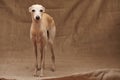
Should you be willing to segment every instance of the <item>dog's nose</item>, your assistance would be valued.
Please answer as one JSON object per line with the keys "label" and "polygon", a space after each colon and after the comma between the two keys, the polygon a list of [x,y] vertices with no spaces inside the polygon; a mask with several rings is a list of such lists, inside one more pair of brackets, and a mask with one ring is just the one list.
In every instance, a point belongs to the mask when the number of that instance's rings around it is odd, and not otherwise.
{"label": "dog's nose", "polygon": [[38,16],[36,16],[36,20],[39,20],[41,18]]}

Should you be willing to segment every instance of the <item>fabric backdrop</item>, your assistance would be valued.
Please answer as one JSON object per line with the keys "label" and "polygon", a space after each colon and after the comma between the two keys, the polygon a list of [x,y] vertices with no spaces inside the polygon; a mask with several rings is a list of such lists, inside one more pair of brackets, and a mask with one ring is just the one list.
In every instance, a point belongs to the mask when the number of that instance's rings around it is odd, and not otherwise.
{"label": "fabric backdrop", "polygon": [[[6,73],[7,75],[11,74],[9,71],[13,70],[13,75],[15,75],[14,73],[14,69],[6,70],[6,65],[16,65],[15,70],[18,70],[16,63],[20,66],[20,64],[25,63],[29,63],[28,64],[24,66],[24,64],[22,67],[29,65],[34,63],[34,58],[33,47],[29,37],[29,33],[31,22],[31,17],[29,12],[28,9],[32,4],[42,4],[46,9],[46,13],[50,14],[54,19],[55,21],[57,30],[54,44],[55,46],[56,64],[57,62],[58,72],[53,73],[58,75],[65,71],[67,75],[70,72],[93,70],[93,69],[110,68],[120,68],[120,0],[0,0],[0,60],[1,58],[0,65],[0,70],[3,70],[0,74],[4,75]],[[46,64],[50,64],[47,61]],[[30,65],[28,69],[32,67]],[[60,72],[58,71],[61,70]]]}

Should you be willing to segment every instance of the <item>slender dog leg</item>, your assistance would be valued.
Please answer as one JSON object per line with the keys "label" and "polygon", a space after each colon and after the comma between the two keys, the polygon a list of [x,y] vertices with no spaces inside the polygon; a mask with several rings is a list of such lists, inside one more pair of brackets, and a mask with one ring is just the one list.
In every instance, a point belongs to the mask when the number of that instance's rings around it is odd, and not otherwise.
{"label": "slender dog leg", "polygon": [[49,30],[49,40],[48,41],[50,48],[52,56],[51,55],[52,63],[52,69],[50,70],[55,71],[55,60],[54,49],[53,42],[55,37],[56,29],[55,27],[51,27],[53,28]]}
{"label": "slender dog leg", "polygon": [[35,59],[35,69],[34,76],[37,76],[38,65],[38,61],[37,56],[38,58],[37,50],[37,46],[36,41],[33,42],[35,54],[36,61]]}
{"label": "slender dog leg", "polygon": [[43,67],[45,70],[45,56],[46,52],[45,54],[46,48],[45,46],[44,48],[44,53],[43,58],[44,56],[43,60],[44,58],[43,63]]}
{"label": "slender dog leg", "polygon": [[44,68],[45,56],[45,51],[43,45],[40,50],[41,54],[41,61],[40,65],[41,69],[40,72],[40,76],[43,76],[44,72],[43,74]]}
{"label": "slender dog leg", "polygon": [[[39,71],[41,68],[42,58],[44,57],[43,67],[45,70],[45,53],[44,51],[44,55],[41,53],[40,64],[40,68]],[[43,52],[41,50],[40,50],[40,52]]]}
{"label": "slender dog leg", "polygon": [[54,52],[53,43],[49,42],[51,51],[52,57],[51,55],[52,63],[52,69],[50,70],[55,71],[55,57]]}

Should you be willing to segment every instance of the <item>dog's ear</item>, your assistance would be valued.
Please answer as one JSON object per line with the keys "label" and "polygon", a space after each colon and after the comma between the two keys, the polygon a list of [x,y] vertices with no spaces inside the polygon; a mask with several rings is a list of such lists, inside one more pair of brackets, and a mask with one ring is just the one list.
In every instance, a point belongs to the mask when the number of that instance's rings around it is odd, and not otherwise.
{"label": "dog's ear", "polygon": [[45,12],[45,7],[43,7],[43,12]]}
{"label": "dog's ear", "polygon": [[29,7],[29,12],[31,12],[31,8],[32,6]]}

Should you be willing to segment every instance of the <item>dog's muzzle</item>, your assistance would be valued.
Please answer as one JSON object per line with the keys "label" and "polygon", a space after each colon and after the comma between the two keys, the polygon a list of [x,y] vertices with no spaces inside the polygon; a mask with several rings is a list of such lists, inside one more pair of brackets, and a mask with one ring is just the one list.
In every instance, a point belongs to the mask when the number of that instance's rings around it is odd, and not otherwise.
{"label": "dog's muzzle", "polygon": [[36,20],[39,20],[41,18],[38,16],[36,16]]}

